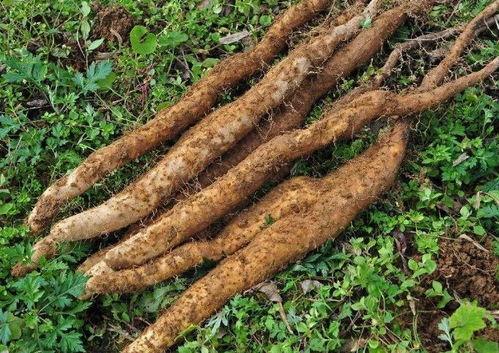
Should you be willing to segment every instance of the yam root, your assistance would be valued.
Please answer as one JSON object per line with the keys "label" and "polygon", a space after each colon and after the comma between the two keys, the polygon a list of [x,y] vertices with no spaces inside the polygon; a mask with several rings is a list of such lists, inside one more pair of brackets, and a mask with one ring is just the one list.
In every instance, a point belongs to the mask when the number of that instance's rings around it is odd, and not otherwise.
{"label": "yam root", "polygon": [[[319,180],[301,178],[305,183],[299,187],[307,194],[313,197],[312,201],[292,215],[284,215],[273,224],[261,230],[248,245],[227,258],[206,276],[195,283],[135,341],[124,350],[125,353],[142,352],[160,352],[173,344],[181,332],[193,324],[198,324],[218,310],[231,296],[253,286],[272,275],[290,262],[298,259],[322,244],[326,240],[335,237],[366,206],[377,199],[382,192],[393,182],[404,153],[408,128],[407,120],[399,120],[387,135],[383,137],[371,148],[330,175]],[[446,94],[451,86],[460,80],[462,84],[473,75],[485,74],[484,70],[496,70],[499,63],[498,57],[481,71],[437,88],[433,93]],[[412,106],[417,108],[430,103],[435,102],[436,98],[428,94],[428,89],[424,88],[411,94],[414,101]],[[438,84],[443,80],[445,72],[441,69],[434,82]],[[342,110],[349,108],[355,99],[342,106]],[[459,36],[454,46],[462,44],[462,36]],[[399,95],[401,99],[410,95]]]}
{"label": "yam root", "polygon": [[290,214],[295,213],[303,207],[308,207],[309,201],[313,199],[312,195],[307,195],[307,190],[302,188],[304,178],[298,177],[280,184],[261,200],[250,208],[238,214],[214,239],[202,241],[193,241],[177,248],[155,260],[136,268],[119,271],[114,271],[101,263],[95,267],[96,262],[91,266],[85,266],[84,272],[91,270],[87,275],[92,276],[86,283],[86,296],[97,294],[117,292],[132,292],[163,281],[181,274],[206,260],[217,261],[237,251],[247,244],[260,232],[265,228],[265,220],[270,214],[275,219],[280,219]]}
{"label": "yam root", "polygon": [[[270,127],[264,135],[253,132],[240,142],[236,148],[228,152],[224,157],[224,162],[213,165],[200,175],[199,181],[201,188],[211,184],[214,180],[243,159],[257,147],[264,142],[277,135],[278,131],[284,132],[288,127],[293,128],[293,123],[286,125],[287,121],[296,121],[297,126],[305,118],[298,114],[298,109],[290,109],[296,107],[304,107],[303,100],[297,99],[302,94],[301,90],[292,97],[290,105],[286,107],[285,112],[277,116]],[[89,281],[87,293],[96,293],[132,291],[137,287],[131,283],[144,283],[140,288],[165,280],[176,274],[180,274],[192,264],[193,267],[200,258],[186,259],[182,257],[184,265],[181,269],[177,264],[166,272],[162,265],[172,261],[167,257],[161,257],[157,262],[139,267],[136,272],[129,270],[129,274],[123,270],[124,277],[131,279],[114,283],[113,278],[118,275],[92,279]],[[369,43],[376,43],[375,34],[379,35],[379,43],[390,34],[405,15],[400,6],[383,14],[374,22],[372,28],[359,34],[354,40],[337,53],[330,59],[321,73],[314,81],[327,80],[324,76],[329,76],[332,84],[336,81],[333,69],[341,65],[331,65],[337,57],[346,58],[340,62],[352,63],[358,60],[364,61],[365,57],[359,58],[359,53],[369,53],[371,49],[376,50]],[[461,26],[413,38],[396,45],[377,74],[368,84],[357,88],[335,102],[329,109],[338,109],[363,93],[380,87],[385,79],[389,76],[404,52],[429,43],[447,38],[454,35],[466,27]],[[105,254],[117,245],[113,245],[102,249],[90,257],[77,269],[81,272],[87,272],[93,266],[104,259]],[[212,247],[219,247],[219,240],[215,243],[198,245],[204,253]],[[495,22],[497,15],[488,20],[477,30],[477,34]],[[385,18],[394,19],[393,27],[386,32],[386,26],[390,24]],[[135,233],[131,230],[120,242],[127,240]],[[337,70],[345,76],[349,74],[348,68]],[[309,109],[301,109],[304,115],[308,113]],[[213,250],[209,250],[211,254],[210,259],[214,260]],[[154,271],[155,275],[150,278],[148,274]],[[284,115],[289,115],[288,119],[280,118]],[[190,244],[187,246],[197,248],[198,246]],[[314,86],[325,87],[323,83]],[[174,253],[180,252],[184,254],[186,252],[174,250]],[[194,254],[202,251],[194,250]],[[111,283],[107,286],[101,283]],[[120,287],[117,283],[124,283]],[[135,231],[141,229],[136,227]]]}
{"label": "yam root", "polygon": [[[333,27],[293,50],[289,55],[269,71],[263,79],[247,91],[242,97],[212,113],[184,134],[175,145],[158,164],[124,190],[102,204],[61,221],[52,228],[49,235],[35,244],[31,264],[26,269],[32,268],[42,256],[49,257],[55,255],[57,242],[68,240],[80,240],[87,239],[122,228],[146,216],[158,206],[164,198],[170,196],[189,180],[196,176],[212,161],[233,146],[250,131],[266,112],[277,107],[303,82],[313,69],[321,65],[329,58],[340,43],[351,38],[360,31],[361,20],[367,17],[371,18],[376,14],[378,7],[378,0],[372,0],[361,15],[355,16],[343,25]],[[13,272],[22,274],[21,268]]]}
{"label": "yam root", "polygon": [[348,76],[355,70],[366,63],[379,51],[386,40],[405,20],[409,10],[420,11],[421,7],[417,8],[405,4],[385,12],[378,17],[369,29],[363,31],[330,58],[315,76],[307,79],[297,92],[263,123],[240,141],[236,147],[226,153],[219,161],[214,163],[198,176],[199,186],[202,188],[210,184],[240,162],[260,145],[281,133],[300,127],[313,107],[314,103],[336,86],[339,81]]}
{"label": "yam root", "polygon": [[[327,86],[333,87],[342,78],[347,76],[355,69],[367,62],[381,47],[383,43],[400,25],[406,17],[404,6],[400,6],[383,14],[374,22],[372,27],[361,33],[331,58],[314,80],[313,86],[310,79],[304,84],[305,87],[316,86],[325,87],[323,92],[314,91],[307,94],[307,101],[302,100],[303,94],[294,94],[290,101],[282,105],[275,117],[263,123],[250,133],[222,157],[223,163],[214,162],[197,177],[193,186],[179,192],[172,199],[176,202],[183,200],[193,193],[209,185],[217,178],[226,173],[229,169],[237,164],[260,145],[278,134],[300,126],[311,109],[313,104],[319,96],[324,94]],[[101,249],[86,259],[78,268],[78,272],[87,272],[93,266],[104,259],[105,254],[118,244],[114,244]],[[332,25],[337,26],[342,25],[360,12],[361,2],[357,2],[333,20]],[[125,241],[134,233],[149,225],[161,215],[156,213],[154,216],[130,226],[125,235],[118,243]],[[282,168],[272,179],[280,179],[288,174],[288,168]],[[341,55],[342,61],[336,58]]]}
{"label": "yam root", "polygon": [[122,352],[126,353],[145,353],[162,352],[174,343],[179,334],[193,324],[199,324],[220,309],[225,302],[234,295],[250,288],[274,274],[291,262],[297,260],[329,239],[333,239],[347,227],[357,214],[374,201],[392,184],[404,154],[405,135],[391,132],[384,136],[371,148],[333,173],[321,179],[302,178],[300,188],[313,198],[313,205],[299,209],[294,215],[280,219],[257,235],[255,239],[243,249],[221,262],[217,267],[186,290],[174,304],[169,308],[131,344]]}
{"label": "yam root", "polygon": [[274,58],[285,46],[290,33],[312,19],[318,13],[327,9],[332,4],[332,0],[304,0],[290,8],[276,20],[262,40],[250,51],[236,54],[224,60],[217,65],[202,79],[194,85],[190,89],[178,103],[168,109],[161,110],[156,117],[137,129],[123,136],[109,145],[94,152],[72,172],[58,180],[42,194],[28,218],[27,223],[33,233],[41,231],[56,214],[64,203],[84,192],[107,174],[132,160],[157,147],[166,140],[173,138],[186,128],[202,118],[215,104],[220,92],[236,85],[270,63]]}
{"label": "yam root", "polygon": [[[315,102],[337,84],[338,81],[347,76],[354,70],[365,63],[380,49],[384,42],[406,19],[408,10],[418,11],[422,8],[409,7],[405,5],[401,5],[380,15],[373,23],[372,27],[362,32],[343,48],[333,55],[318,74],[314,77],[309,79],[292,97],[289,101],[283,105],[277,115],[264,124],[258,131],[254,130],[238,143],[236,147],[223,156],[223,163],[214,163],[198,177],[198,187],[203,188],[209,185],[246,157],[260,145],[281,133],[291,130],[301,125]],[[93,265],[103,258],[104,251],[100,251],[98,255],[85,261],[82,271],[87,272],[91,260]],[[345,15],[336,20],[335,25],[339,25],[348,20],[353,14],[345,18]],[[185,197],[177,197],[179,201]],[[108,246],[106,253],[112,248]]]}
{"label": "yam root", "polygon": [[275,169],[284,164],[342,139],[350,138],[364,126],[378,117],[395,116],[403,116],[420,112],[445,101],[464,89],[484,79],[499,67],[499,57],[482,69],[429,91],[399,95],[383,90],[374,90],[361,95],[338,111],[331,111],[320,120],[307,128],[280,135],[258,148],[244,160],[211,185],[188,199],[176,205],[153,224],[113,249],[106,254],[105,260],[112,269],[120,269],[142,264],[187,240],[190,236],[204,228],[220,217],[224,215],[258,189],[269,177]]}

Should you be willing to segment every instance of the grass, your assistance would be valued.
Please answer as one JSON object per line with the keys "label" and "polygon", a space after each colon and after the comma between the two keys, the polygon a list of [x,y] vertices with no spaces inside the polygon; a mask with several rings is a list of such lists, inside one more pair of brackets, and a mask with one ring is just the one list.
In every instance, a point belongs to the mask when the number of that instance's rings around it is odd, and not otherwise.
{"label": "grass", "polygon": [[[179,278],[134,295],[109,295],[84,302],[76,299],[86,279],[72,270],[97,244],[67,245],[58,258],[44,262],[38,271],[16,280],[9,276],[10,266],[29,255],[32,240],[22,222],[40,194],[49,183],[77,165],[89,153],[151,117],[155,111],[174,103],[191,83],[197,80],[223,56],[243,49],[260,37],[279,10],[290,4],[273,0],[237,0],[230,5],[220,0],[206,2],[173,0],[160,2],[120,0],[102,2],[102,6],[120,5],[128,11],[136,25],[145,27],[119,42],[93,37],[97,8],[81,1],[2,0],[0,8],[0,352],[116,352],[167,307],[186,286],[209,269],[210,263]],[[499,110],[496,81],[491,80],[485,86],[468,89],[453,101],[420,116],[400,178],[387,196],[361,215],[337,241],[331,242],[275,277],[271,287],[279,299],[258,291],[238,295],[205,324],[187,331],[177,348],[178,352],[330,352],[342,349],[366,352],[423,352],[429,349],[427,333],[418,320],[431,310],[439,316],[439,331],[430,336],[430,341],[455,352],[493,352],[498,347],[482,338],[484,326],[493,331],[497,326],[490,312],[497,307],[482,308],[479,298],[461,297],[438,274],[440,240],[456,238],[464,233],[479,244],[492,244],[489,250],[498,256],[499,180],[497,176],[499,150],[496,127]],[[330,147],[294,164],[293,175],[321,175],[361,152],[373,139],[374,133],[366,130],[354,142]],[[66,207],[61,217],[102,202],[152,164],[162,151],[156,151],[118,171]],[[434,7],[424,28],[443,28],[467,21],[489,2],[464,0],[456,8],[443,4]],[[497,31],[482,36],[465,58],[466,67],[477,68],[498,54]],[[400,73],[388,85],[400,88],[413,86],[430,64],[416,53],[403,62]],[[383,58],[382,54],[360,73],[344,82],[340,89],[325,99],[330,100],[375,72]],[[387,47],[418,32],[412,21],[399,30]],[[251,33],[244,41],[222,45],[219,38],[245,30]],[[279,313],[282,304],[291,333]],[[320,104],[311,115],[310,122],[321,113]],[[97,53],[112,53],[104,60],[98,60]],[[224,100],[233,99],[229,91]]]}

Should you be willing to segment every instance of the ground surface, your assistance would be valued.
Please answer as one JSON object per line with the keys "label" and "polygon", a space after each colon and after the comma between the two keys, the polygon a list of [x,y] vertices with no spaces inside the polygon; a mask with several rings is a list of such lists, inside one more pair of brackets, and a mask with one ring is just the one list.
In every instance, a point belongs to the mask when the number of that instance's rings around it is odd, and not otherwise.
{"label": "ground surface", "polygon": [[[78,164],[90,152],[151,117],[155,111],[172,103],[222,56],[251,46],[287,3],[270,0],[202,1],[138,1],[120,0],[89,4],[78,1],[38,1],[4,0],[0,2],[0,352],[7,346],[10,352],[117,352],[154,319],[158,311],[168,306],[187,285],[210,268],[210,263],[177,279],[135,295],[108,295],[86,303],[76,299],[86,280],[71,270],[99,244],[82,244],[66,247],[61,256],[43,264],[40,270],[20,279],[10,278],[9,267],[29,253],[31,241],[22,222],[45,186]],[[484,86],[468,89],[455,100],[419,117],[404,167],[396,184],[385,198],[363,213],[337,241],[330,243],[280,274],[262,290],[238,295],[203,326],[186,333],[176,349],[180,352],[237,352],[426,351],[444,351],[452,348],[463,351],[494,352],[494,344],[474,339],[479,337],[498,342],[498,332],[493,319],[499,296],[497,281],[499,246],[497,230],[499,195],[497,121],[499,110],[497,83],[490,80]],[[425,30],[446,28],[470,19],[489,2],[468,0],[435,6],[426,24],[412,21],[398,31],[384,51],[388,52],[392,44]],[[375,135],[367,130],[353,142],[330,147],[294,164],[293,175],[321,175],[361,152]],[[162,153],[158,150],[121,169],[64,209],[66,215],[99,203],[124,186]],[[390,86],[400,88],[416,85],[422,72],[438,58],[437,50],[427,53],[412,53],[406,57]],[[499,54],[497,35],[486,33],[460,63],[462,68],[476,68]],[[130,29],[140,24],[156,35],[157,46],[152,53],[140,54],[130,46]],[[346,79],[339,90],[330,94],[328,101],[372,74],[383,58],[382,54],[356,76]],[[235,33],[243,34],[238,42],[220,45],[220,39]],[[459,328],[472,331],[474,343],[469,339],[459,343]],[[321,113],[318,105],[309,120]],[[229,101],[239,89],[224,96]],[[287,324],[279,311],[282,304]]]}

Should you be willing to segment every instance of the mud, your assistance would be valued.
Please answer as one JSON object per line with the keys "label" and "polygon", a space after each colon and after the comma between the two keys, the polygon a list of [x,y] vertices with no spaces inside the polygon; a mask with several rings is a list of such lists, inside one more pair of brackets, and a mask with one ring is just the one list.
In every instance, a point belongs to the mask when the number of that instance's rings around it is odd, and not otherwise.
{"label": "mud", "polygon": [[[477,300],[479,305],[490,310],[496,310],[499,302],[499,290],[495,276],[499,263],[499,259],[494,255],[492,241],[489,239],[481,244],[486,250],[479,249],[476,245],[466,239],[444,239],[440,240],[439,247],[438,267],[436,271],[431,275],[423,279],[420,287],[415,290],[416,297],[414,301],[417,314],[417,331],[423,347],[431,353],[437,353],[449,350],[448,344],[437,337],[442,333],[437,326],[442,319],[451,315],[459,306],[458,299]],[[433,280],[439,281],[455,300],[448,303],[445,308],[439,309],[436,305],[438,300],[426,297],[424,293],[430,287]],[[499,337],[499,329],[487,328],[476,334],[476,337],[482,337],[489,340],[497,341]],[[414,316],[408,307],[406,311],[399,320],[404,327],[412,328]]]}
{"label": "mud", "polygon": [[119,41],[120,45],[128,43],[129,33],[134,24],[133,17],[129,14],[125,8],[118,6],[105,7],[99,4],[94,6],[94,11],[96,11],[95,23],[93,29],[92,35],[94,39],[104,38],[111,42]]}
{"label": "mud", "polygon": [[499,258],[494,255],[494,250],[490,239],[485,242],[484,247],[487,251],[480,249],[473,243],[464,239],[443,239],[440,243],[440,253],[438,263],[438,275],[440,280],[445,283],[450,293],[459,298],[470,298],[478,301],[480,305],[489,309],[497,309],[499,304],[499,287],[496,280],[496,274],[499,264]]}

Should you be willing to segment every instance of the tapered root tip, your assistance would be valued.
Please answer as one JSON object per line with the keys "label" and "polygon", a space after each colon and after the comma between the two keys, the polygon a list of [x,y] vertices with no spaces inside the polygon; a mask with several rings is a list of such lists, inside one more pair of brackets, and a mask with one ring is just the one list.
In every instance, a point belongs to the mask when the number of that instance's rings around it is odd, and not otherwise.
{"label": "tapered root tip", "polygon": [[45,238],[36,243],[33,248],[34,251],[31,257],[31,262],[26,264],[22,263],[15,264],[11,270],[11,275],[15,277],[21,277],[34,270],[38,267],[39,260],[43,257],[53,257],[56,252],[56,246],[55,242],[49,239]]}
{"label": "tapered root tip", "polygon": [[25,222],[29,229],[31,235],[36,235],[40,233],[45,227],[47,222],[42,219],[41,219],[35,215],[33,211]]}
{"label": "tapered root tip", "polygon": [[11,275],[14,277],[21,277],[31,272],[37,268],[37,265],[33,263],[24,264],[22,263],[16,263],[11,270]]}

